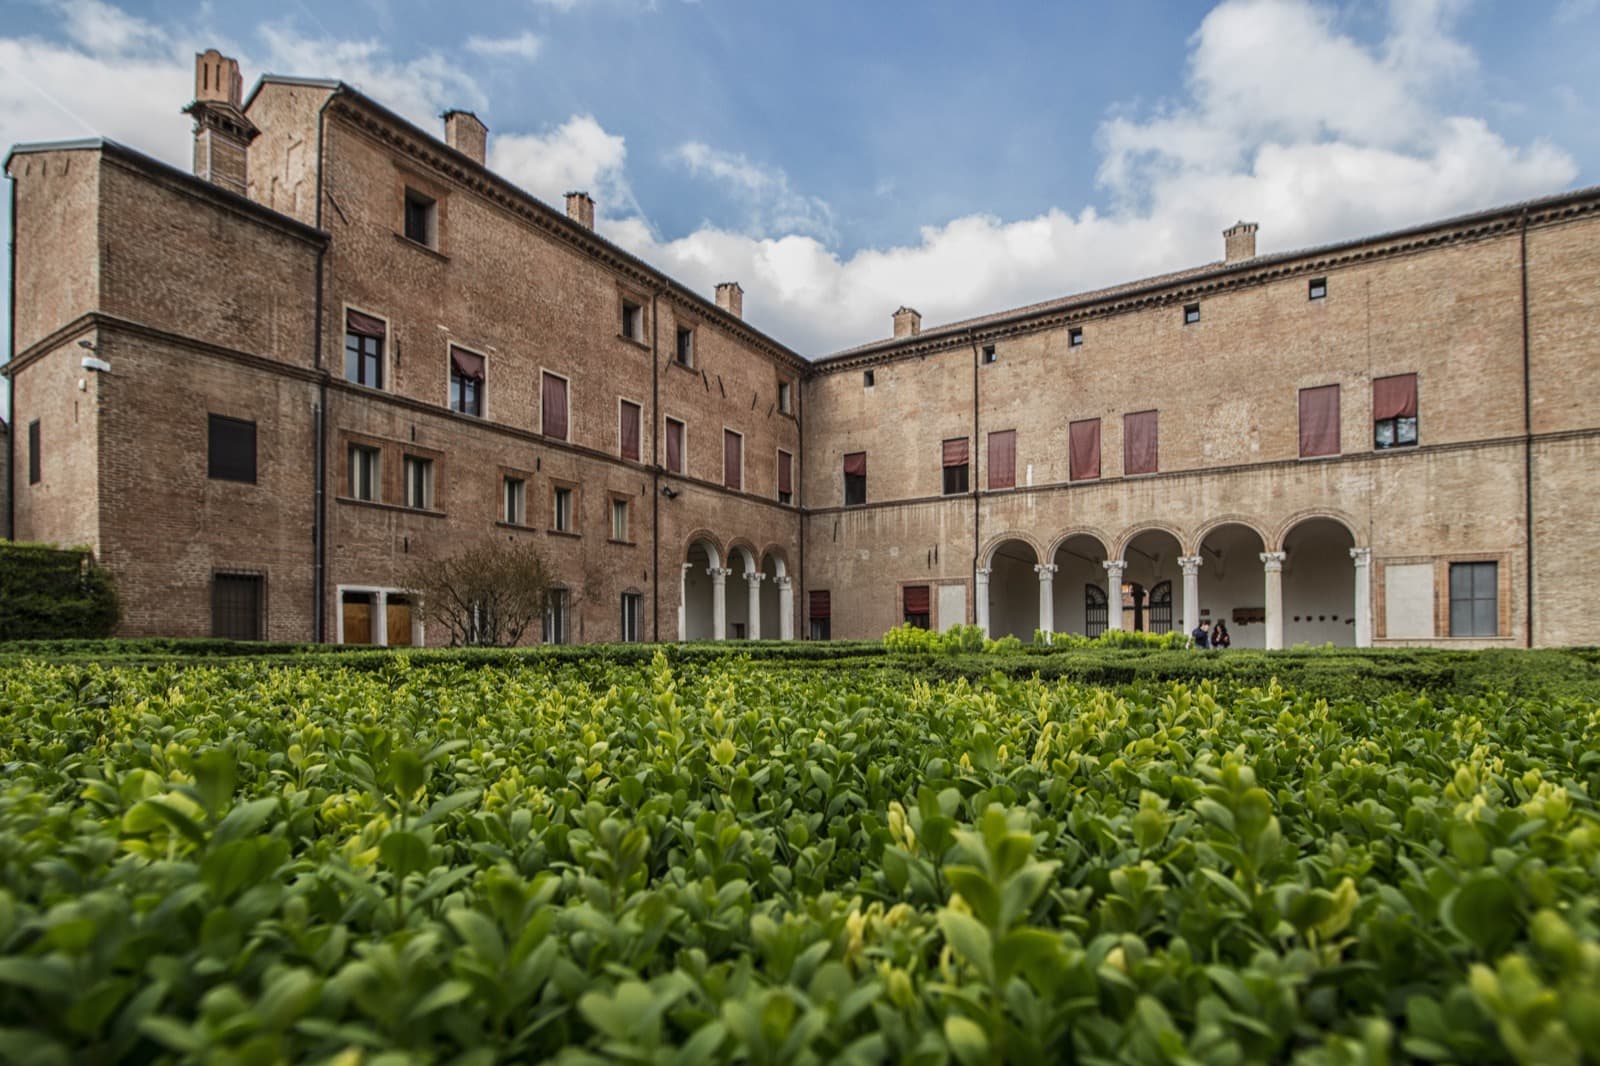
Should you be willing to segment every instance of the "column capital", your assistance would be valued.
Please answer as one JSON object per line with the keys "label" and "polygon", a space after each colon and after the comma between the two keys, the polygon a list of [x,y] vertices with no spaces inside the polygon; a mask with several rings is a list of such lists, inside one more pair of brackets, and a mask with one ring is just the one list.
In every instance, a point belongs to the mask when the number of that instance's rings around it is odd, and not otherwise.
{"label": "column capital", "polygon": [[1054,575],[1058,570],[1057,564],[1036,564],[1032,569],[1041,576],[1041,579],[1048,579]]}
{"label": "column capital", "polygon": [[1177,560],[1180,566],[1182,573],[1186,576],[1191,576],[1195,575],[1203,564],[1203,557],[1199,555],[1194,556],[1180,557]]}
{"label": "column capital", "polygon": [[744,575],[746,582],[753,587],[758,587],[761,582],[765,577],[764,573],[753,571],[747,571]]}
{"label": "column capital", "polygon": [[1371,560],[1371,547],[1349,548],[1349,554],[1357,567],[1364,567],[1370,564]]}
{"label": "column capital", "polygon": [[724,582],[727,577],[732,573],[732,569],[719,567],[708,567],[707,574],[716,582]]}
{"label": "column capital", "polygon": [[774,582],[776,587],[781,590],[786,590],[791,587],[792,579],[786,575],[774,576]]}
{"label": "column capital", "polygon": [[1259,556],[1265,572],[1280,572],[1286,559],[1286,552],[1261,552]]}
{"label": "column capital", "polygon": [[1109,574],[1115,574],[1119,577],[1125,571],[1127,564],[1123,558],[1116,560],[1109,560],[1103,561],[1102,565]]}
{"label": "column capital", "polygon": [[981,581],[986,581],[992,572],[992,568],[984,567],[980,567],[975,570],[976,577]]}

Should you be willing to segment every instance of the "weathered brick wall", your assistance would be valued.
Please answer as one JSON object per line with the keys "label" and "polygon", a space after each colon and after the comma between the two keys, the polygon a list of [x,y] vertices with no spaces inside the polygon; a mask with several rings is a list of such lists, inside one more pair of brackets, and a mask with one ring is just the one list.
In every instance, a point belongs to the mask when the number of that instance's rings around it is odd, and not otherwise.
{"label": "weathered brick wall", "polygon": [[265,82],[250,102],[247,115],[260,131],[248,148],[248,194],[251,199],[311,226],[316,224],[316,188],[318,112],[332,91],[324,87]]}
{"label": "weathered brick wall", "polygon": [[[97,431],[97,398],[104,383],[100,376],[81,370],[80,361],[87,353],[74,338],[46,351],[35,353],[11,378],[12,400],[17,421],[10,459],[16,539],[72,547],[84,546],[98,551],[100,544],[100,490],[96,475],[100,450]],[[30,422],[39,422],[41,481],[30,484]],[[105,353],[116,351],[91,331],[83,336]]]}
{"label": "weathered brick wall", "polygon": [[15,254],[14,356],[20,355],[51,333],[97,306],[100,296],[100,257],[97,228],[100,216],[100,155],[93,150],[24,152],[12,158],[9,173],[17,199],[12,227]]}

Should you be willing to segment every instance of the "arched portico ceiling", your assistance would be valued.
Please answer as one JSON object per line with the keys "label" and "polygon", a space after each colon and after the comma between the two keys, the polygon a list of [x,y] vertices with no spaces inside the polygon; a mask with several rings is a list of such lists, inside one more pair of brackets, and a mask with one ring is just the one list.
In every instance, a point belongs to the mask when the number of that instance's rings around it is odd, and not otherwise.
{"label": "arched portico ceiling", "polygon": [[785,552],[780,546],[774,544],[767,547],[761,552],[761,568],[764,573],[770,560],[773,571],[778,577],[787,576],[787,564]]}
{"label": "arched portico ceiling", "polygon": [[992,567],[996,554],[1010,545],[1007,554],[1021,557],[1020,549],[1025,549],[1032,554],[1031,563],[1038,563],[1042,557],[1038,543],[1028,534],[1016,531],[1009,531],[992,537],[980,555],[983,568]]}
{"label": "arched portico ceiling", "polygon": [[1053,560],[1058,553],[1076,541],[1080,543],[1084,540],[1092,541],[1103,559],[1108,559],[1112,538],[1100,529],[1092,527],[1076,527],[1061,534],[1050,544],[1046,558]]}
{"label": "arched portico ceiling", "polygon": [[1224,530],[1228,527],[1237,527],[1254,534],[1261,544],[1260,550],[1266,550],[1271,541],[1271,533],[1257,520],[1241,515],[1230,514],[1221,516],[1209,521],[1198,530],[1187,550],[1187,555],[1201,555],[1201,550],[1207,538]]}
{"label": "arched portico ceiling", "polygon": [[735,560],[742,560],[744,565],[738,572],[749,574],[760,571],[757,562],[759,557],[750,542],[741,538],[730,542],[728,549],[728,555],[730,570]]}
{"label": "arched portico ceiling", "polygon": [[715,536],[708,531],[700,530],[689,535],[682,557],[687,561],[688,557],[695,547],[699,546],[708,556],[710,567],[717,568],[722,567],[723,552]]}
{"label": "arched portico ceiling", "polygon": [[1288,537],[1297,527],[1319,520],[1324,520],[1342,526],[1351,538],[1353,547],[1368,547],[1367,541],[1354,517],[1345,512],[1330,508],[1302,510],[1290,516],[1279,525],[1273,535],[1270,550],[1275,551],[1283,550]]}
{"label": "arched portico ceiling", "polygon": [[1180,554],[1186,541],[1182,531],[1179,527],[1157,522],[1138,524],[1125,530],[1117,540],[1115,558],[1124,559],[1131,545],[1142,538],[1149,540],[1151,534],[1163,535],[1160,539],[1171,538],[1173,545]]}

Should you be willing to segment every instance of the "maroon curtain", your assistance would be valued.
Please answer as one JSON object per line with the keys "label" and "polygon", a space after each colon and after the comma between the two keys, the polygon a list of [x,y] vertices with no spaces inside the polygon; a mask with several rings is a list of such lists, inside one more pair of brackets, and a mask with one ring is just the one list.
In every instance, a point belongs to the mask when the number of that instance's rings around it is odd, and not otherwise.
{"label": "maroon curtain", "polygon": [[545,436],[562,440],[567,440],[568,427],[567,382],[559,377],[546,373],[543,377],[542,394],[542,432]]}
{"label": "maroon curtain", "polygon": [[724,458],[725,468],[724,483],[727,488],[738,490],[742,489],[741,477],[742,469],[742,440],[738,434],[730,430],[725,430],[724,443]]}
{"label": "maroon curtain", "polygon": [[1100,477],[1100,418],[1071,422],[1069,429],[1069,480],[1081,480],[1096,479]]}
{"label": "maroon curtain", "polygon": [[386,335],[386,326],[383,320],[362,313],[354,310],[348,310],[346,328],[348,333],[383,339]]}
{"label": "maroon curtain", "polygon": [[781,451],[778,454],[778,470],[777,474],[778,488],[779,493],[792,493],[792,454]]}
{"label": "maroon curtain", "polygon": [[867,471],[867,452],[857,452],[846,454],[843,458],[844,475],[849,476],[865,476]]}
{"label": "maroon curtain", "polygon": [[452,346],[450,350],[451,365],[455,374],[460,377],[481,382],[485,376],[485,362],[484,357]]}
{"label": "maroon curtain", "polygon": [[670,421],[666,423],[666,466],[668,470],[677,473],[682,473],[684,469],[684,427],[682,423]]}
{"label": "maroon curtain", "polygon": [[1416,373],[1373,379],[1374,421],[1380,421],[1402,417],[1416,417],[1418,412]]}
{"label": "maroon curtain", "polygon": [[1340,454],[1339,385],[1329,385],[1320,387],[1301,389],[1299,393],[1299,455],[1309,457]]}
{"label": "maroon curtain", "polygon": [[943,442],[942,463],[944,467],[956,467],[968,465],[969,460],[969,442],[967,438],[947,440]]}
{"label": "maroon curtain", "polygon": [[988,436],[988,487],[992,489],[1013,488],[1015,484],[1016,443],[1014,430],[991,432]]}
{"label": "maroon curtain", "polygon": [[1148,411],[1124,415],[1124,475],[1152,473],[1158,471],[1158,411]]}
{"label": "maroon curtain", "polygon": [[641,406],[624,400],[621,405],[620,446],[622,458],[638,462],[641,452]]}
{"label": "maroon curtain", "polygon": [[823,590],[821,591],[811,591],[809,595],[809,618],[813,620],[829,619],[831,615],[831,600],[829,591]]}
{"label": "maroon curtain", "polygon": [[906,615],[930,614],[930,586],[922,585],[904,587],[904,611]]}

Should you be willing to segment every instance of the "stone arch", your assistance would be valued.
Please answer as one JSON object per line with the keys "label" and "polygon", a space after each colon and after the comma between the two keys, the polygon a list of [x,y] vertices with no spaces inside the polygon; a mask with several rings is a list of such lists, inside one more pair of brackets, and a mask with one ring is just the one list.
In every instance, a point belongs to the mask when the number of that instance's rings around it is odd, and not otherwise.
{"label": "stone arch", "polygon": [[1034,552],[1035,563],[1045,558],[1038,543],[1032,535],[1018,531],[1007,531],[991,537],[980,553],[981,566],[987,568],[992,565],[994,553],[1004,543],[1015,541],[1025,544]]}
{"label": "stone arch", "polygon": [[772,559],[776,576],[788,576],[786,552],[780,545],[773,543],[763,548],[758,558],[763,569],[768,558]]}
{"label": "stone arch", "polygon": [[748,539],[735,538],[729,542],[725,567],[731,572],[725,576],[723,591],[726,637],[730,639],[751,639],[759,636],[760,605],[759,598],[761,581],[757,580],[761,572],[755,549]]}
{"label": "stone arch", "polygon": [[1108,557],[1113,539],[1101,528],[1090,526],[1071,527],[1059,535],[1049,544],[1046,554],[1042,557],[1047,560],[1053,560],[1056,554],[1072,539],[1078,537],[1086,537],[1096,540]]}
{"label": "stone arch", "polygon": [[686,560],[697,544],[702,545],[710,559],[710,566],[719,567],[723,565],[722,560],[725,556],[722,546],[718,538],[710,530],[700,529],[689,534],[685,539],[681,557]]}
{"label": "stone arch", "polygon": [[724,556],[723,549],[715,535],[705,530],[698,530],[688,536],[680,558],[678,612],[678,632],[680,640],[722,639],[724,635],[719,629],[723,619],[720,596],[722,580],[721,574]]}
{"label": "stone arch", "polygon": [[[1104,566],[1113,539],[1101,529],[1085,526],[1067,529],[1051,543],[1046,561],[1051,565],[1049,598],[1051,607],[1048,623],[1042,618],[1040,628],[1063,633],[1097,636],[1105,629],[1108,619],[1107,602],[1108,574]],[[1041,610],[1045,601],[1041,594]]]}
{"label": "stone arch", "polygon": [[1150,521],[1127,527],[1116,540],[1113,558],[1122,560],[1129,545],[1142,534],[1153,531],[1163,532],[1172,536],[1182,550],[1187,541],[1181,528],[1168,523],[1157,521]]}
{"label": "stone arch", "polygon": [[1306,522],[1318,519],[1325,519],[1342,525],[1350,535],[1354,546],[1360,548],[1368,547],[1367,541],[1354,517],[1347,512],[1333,508],[1313,508],[1296,512],[1283,521],[1275,530],[1270,542],[1272,551],[1282,551],[1289,535],[1296,527]]}
{"label": "stone arch", "polygon": [[1362,624],[1358,633],[1358,612],[1371,610],[1365,603],[1359,607],[1357,585],[1367,579],[1367,569],[1356,565],[1354,552],[1364,548],[1348,520],[1335,513],[1306,513],[1301,513],[1281,530],[1278,548],[1281,570],[1280,622],[1281,646],[1334,644],[1354,647],[1362,642],[1367,625]]}
{"label": "stone arch", "polygon": [[[735,575],[746,574],[760,571],[759,560],[760,556],[750,541],[744,538],[735,538],[729,542],[727,549],[728,568],[734,571]],[[736,568],[732,565],[736,558],[742,557],[745,565],[742,570]]]}
{"label": "stone arch", "polygon": [[794,634],[794,591],[788,573],[785,549],[775,543],[764,548],[759,558],[759,567],[763,578],[759,584],[757,617],[759,625],[757,635],[764,640],[792,639]]}
{"label": "stone arch", "polygon": [[1193,556],[1199,554],[1206,536],[1224,526],[1233,525],[1240,526],[1254,532],[1260,539],[1264,552],[1273,543],[1272,532],[1256,519],[1241,514],[1229,513],[1210,519],[1198,528],[1191,541],[1185,547],[1186,554]]}

